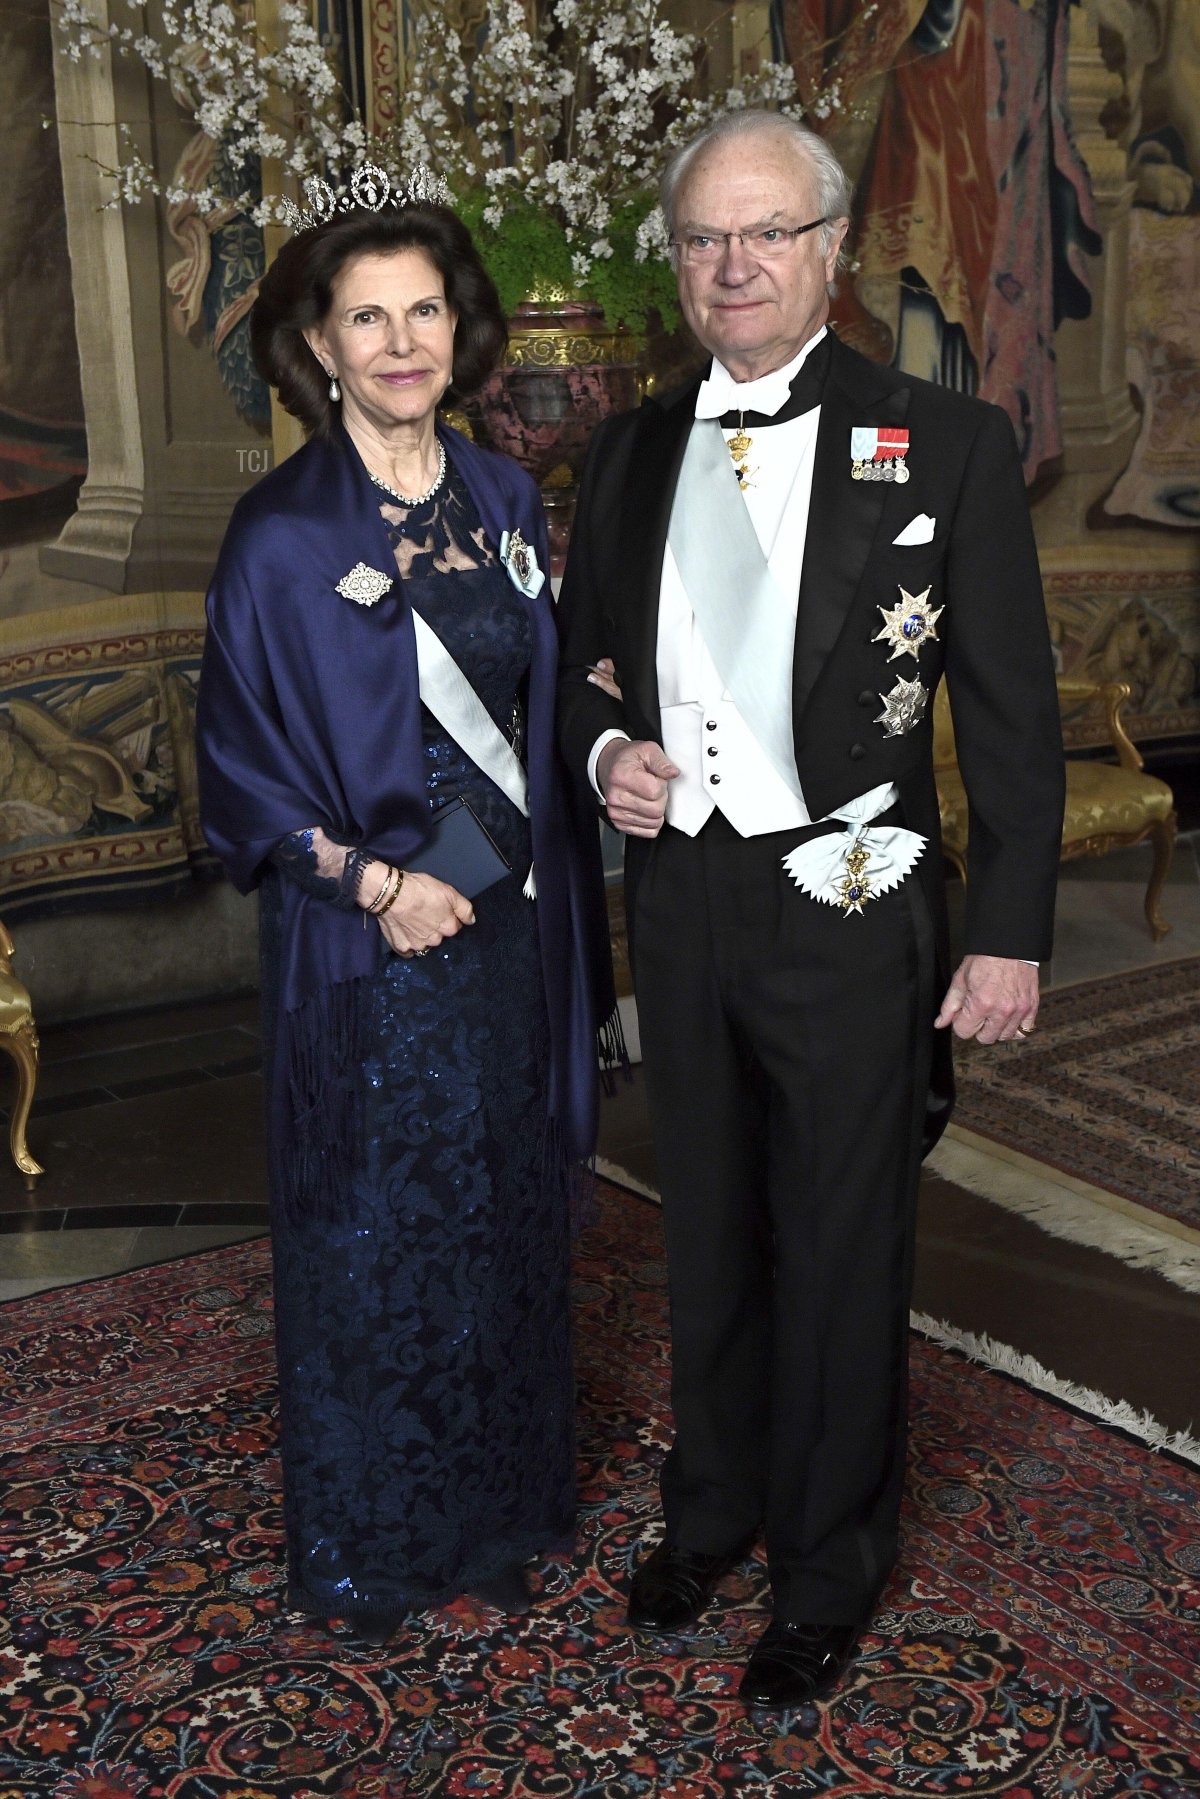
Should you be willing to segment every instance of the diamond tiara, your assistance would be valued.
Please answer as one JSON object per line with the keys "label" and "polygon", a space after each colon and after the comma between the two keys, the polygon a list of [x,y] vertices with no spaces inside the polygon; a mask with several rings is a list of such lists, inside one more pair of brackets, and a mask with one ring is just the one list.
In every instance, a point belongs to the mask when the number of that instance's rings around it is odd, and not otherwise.
{"label": "diamond tiara", "polygon": [[361,208],[378,212],[388,205],[401,208],[411,203],[447,204],[449,192],[445,178],[419,165],[410,172],[406,183],[390,178],[386,171],[371,163],[363,163],[353,174],[348,188],[334,188],[320,176],[309,177],[301,184],[310,206],[302,210],[289,198],[280,199],[280,211],[284,222],[293,233],[312,229],[328,222],[337,215]]}

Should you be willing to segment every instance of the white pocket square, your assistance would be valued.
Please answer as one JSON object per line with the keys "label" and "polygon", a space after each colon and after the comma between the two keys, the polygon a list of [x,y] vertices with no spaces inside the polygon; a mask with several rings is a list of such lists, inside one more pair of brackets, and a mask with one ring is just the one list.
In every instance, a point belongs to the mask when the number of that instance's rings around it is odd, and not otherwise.
{"label": "white pocket square", "polygon": [[912,546],[930,542],[935,534],[936,519],[923,513],[911,520],[893,541],[894,546]]}

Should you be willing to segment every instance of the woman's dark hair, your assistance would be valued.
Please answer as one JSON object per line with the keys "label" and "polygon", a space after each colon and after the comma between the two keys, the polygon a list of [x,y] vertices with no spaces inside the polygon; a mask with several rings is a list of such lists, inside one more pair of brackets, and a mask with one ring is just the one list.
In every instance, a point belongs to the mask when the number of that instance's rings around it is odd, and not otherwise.
{"label": "woman's dark hair", "polygon": [[449,398],[462,398],[474,392],[497,364],[507,343],[507,326],[496,291],[464,223],[449,208],[419,201],[400,208],[386,207],[378,212],[359,207],[294,236],[285,243],[264,277],[249,317],[252,360],[264,380],[277,389],[282,406],[300,420],[308,436],[327,434],[337,411],[328,394],[329,380],[301,333],[323,323],[332,307],[334,282],[347,262],[361,255],[382,255],[412,249],[424,251],[442,275],[447,302],[458,315]]}

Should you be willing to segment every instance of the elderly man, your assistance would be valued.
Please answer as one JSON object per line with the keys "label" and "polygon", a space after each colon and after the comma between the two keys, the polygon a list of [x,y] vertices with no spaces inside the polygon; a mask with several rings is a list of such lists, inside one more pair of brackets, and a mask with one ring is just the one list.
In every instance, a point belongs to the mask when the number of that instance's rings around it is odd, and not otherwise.
{"label": "elderly man", "polygon": [[[712,360],[707,378],[598,430],[585,473],[562,597],[561,739],[569,762],[589,778],[627,842],[627,917],[669,1255],[675,1436],[662,1473],[663,1539],[635,1571],[628,1613],[637,1628],[678,1633],[699,1617],[719,1582],[764,1531],[774,1618],[751,1655],[740,1691],[750,1704],[798,1705],[831,1688],[847,1664],[895,1559],[904,1468],[907,1323],[918,1159],[944,1126],[952,1096],[947,1034],[1013,1045],[1035,1028],[1039,961],[1049,952],[1062,808],[1061,738],[1038,566],[1013,431],[1001,410],[864,361],[827,331],[828,292],[848,222],[847,180],[821,139],[774,114],[725,115],[674,157],[662,184],[684,315]],[[966,957],[950,977],[931,743],[931,695],[946,670],[971,814]],[[614,658],[621,698],[589,672],[604,655]]]}

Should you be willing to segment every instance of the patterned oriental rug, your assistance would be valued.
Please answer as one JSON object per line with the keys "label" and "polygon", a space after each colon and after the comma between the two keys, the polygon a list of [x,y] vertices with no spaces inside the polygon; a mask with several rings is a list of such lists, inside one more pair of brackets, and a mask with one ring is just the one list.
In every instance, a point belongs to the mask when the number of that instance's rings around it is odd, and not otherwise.
{"label": "patterned oriental rug", "polygon": [[[1094,1244],[1200,1291],[1200,958],[1190,958],[1052,990],[1044,998],[1035,1039],[1016,1052],[967,1051],[957,1056],[958,1104],[948,1136],[931,1159],[933,1169],[1036,1217],[1048,1230]],[[1017,1174],[1006,1182],[1003,1164],[1014,1170],[1049,1177],[1044,1195]],[[968,1163],[972,1150],[1001,1158],[978,1178]],[[1072,1197],[1092,1204],[1093,1229]]]}
{"label": "patterned oriental rug", "polygon": [[1174,1799],[1200,1791],[1200,1475],[945,1349],[913,1339],[914,1439],[902,1561],[850,1678],[830,1703],[761,1722],[748,1717],[734,1696],[744,1656],[764,1623],[765,1575],[759,1563],[727,1582],[718,1607],[693,1638],[649,1646],[627,1633],[621,1599],[635,1545],[656,1510],[655,1474],[667,1436],[666,1314],[659,1215],[652,1205],[602,1184],[599,1221],[583,1242],[577,1290],[583,1504],[577,1556],[540,1566],[541,1604],[530,1619],[511,1622],[468,1600],[424,1616],[388,1651],[358,1646],[342,1624],[328,1628],[283,1614],[268,1256],[261,1240],[7,1306],[0,1317],[6,1372],[1,1414],[0,1799],[397,1799],[434,1794],[452,1799],[709,1799],[760,1794],[1130,1795]]}

